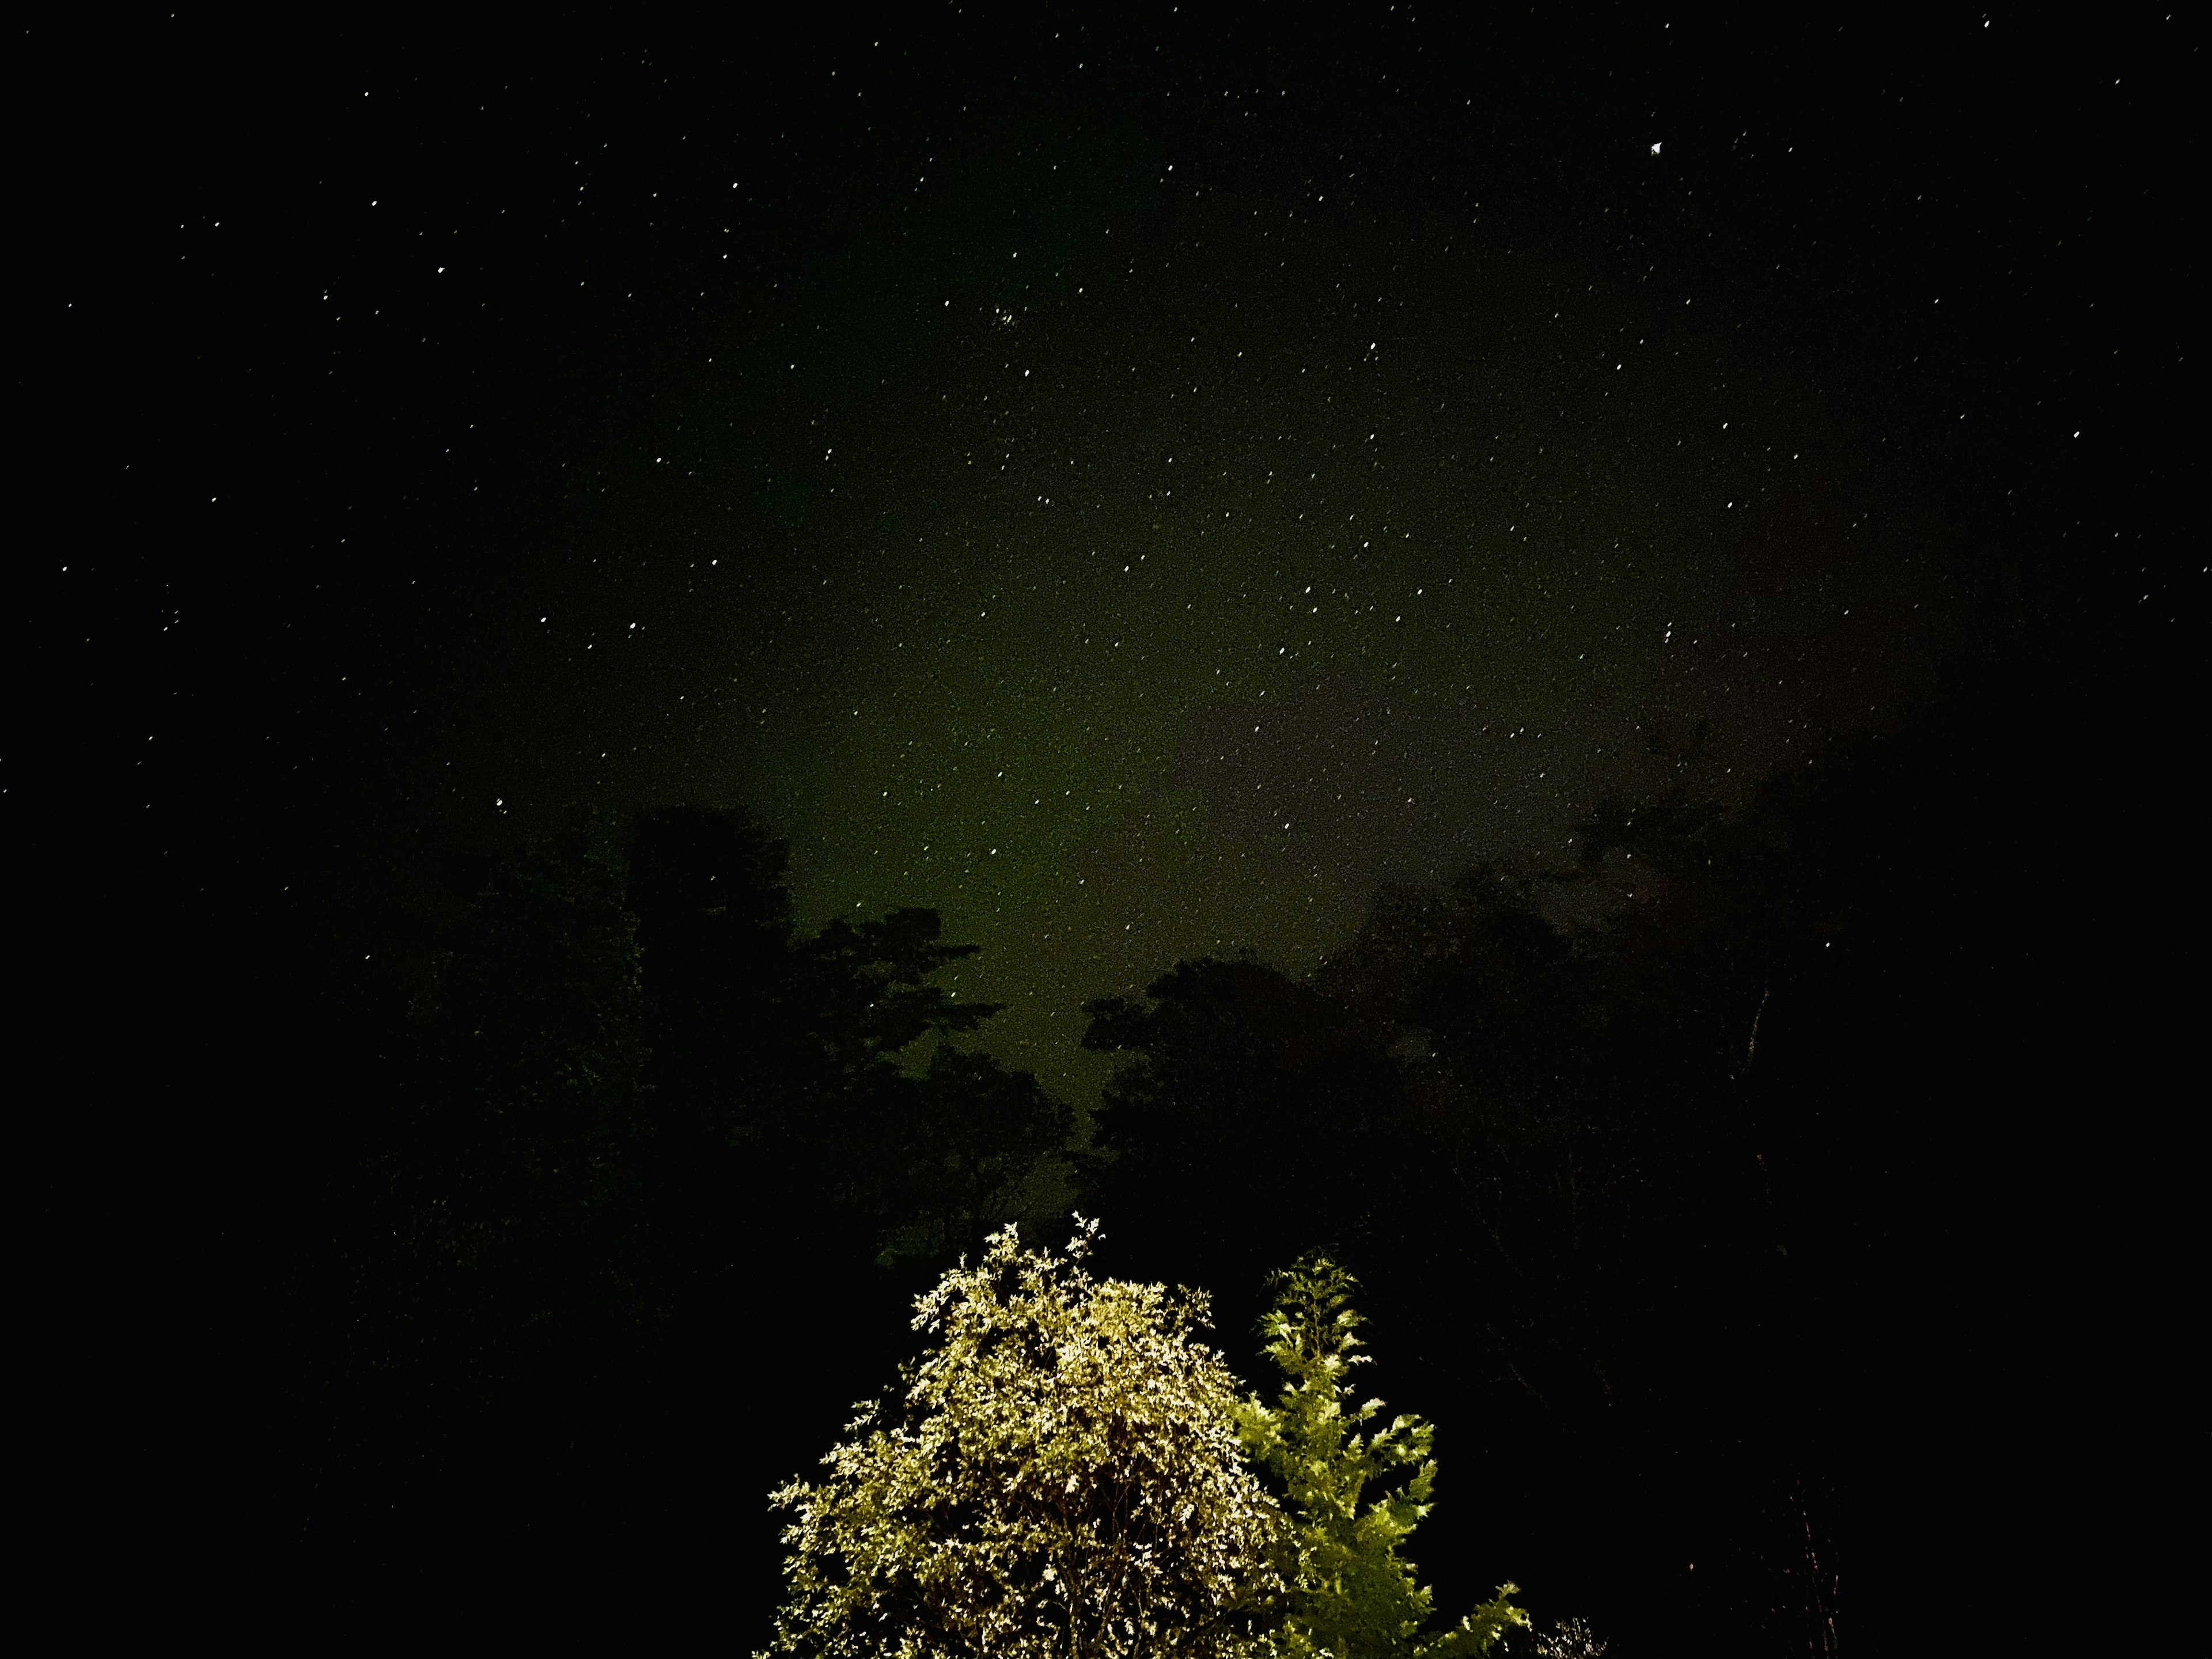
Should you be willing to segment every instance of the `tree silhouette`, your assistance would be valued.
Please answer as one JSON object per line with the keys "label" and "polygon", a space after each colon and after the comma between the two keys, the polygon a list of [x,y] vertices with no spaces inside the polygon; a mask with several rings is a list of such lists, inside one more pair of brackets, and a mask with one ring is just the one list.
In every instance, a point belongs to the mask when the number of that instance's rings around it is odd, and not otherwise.
{"label": "tree silhouette", "polygon": [[515,1342],[569,1334],[599,1320],[648,1317],[660,1302],[638,1224],[642,1157],[649,1133],[647,1035],[634,920],[623,903],[619,872],[595,842],[589,820],[576,819],[513,862],[488,869],[412,1006],[375,1169],[381,1190],[384,1293],[364,1331],[377,1364],[402,1351],[452,1351],[473,1372],[500,1373],[514,1363]]}
{"label": "tree silhouette", "polygon": [[[322,1319],[331,1356],[317,1502],[326,1520],[354,1492],[356,1523],[434,1529],[477,1514],[512,1547],[605,1527],[598,1511],[684,1468],[765,1483],[767,1447],[730,1431],[736,1419],[812,1421],[812,1396],[849,1398],[848,1378],[875,1370],[884,1344],[864,1310],[894,1305],[917,1271],[939,1267],[1015,1212],[1033,1168],[1066,1142],[1070,1113],[1029,1077],[965,1048],[996,1009],[959,1002],[930,977],[973,949],[942,942],[937,914],[918,908],[800,938],[793,929],[782,847],[741,814],[686,808],[640,814],[620,832],[587,812],[505,857],[448,860],[455,900],[404,1014],[375,1037],[384,1060],[361,1071],[362,1109],[348,1118],[356,1176],[324,1217],[336,1273]],[[743,1312],[772,1306],[793,1346],[781,1375],[768,1379],[747,1348]]]}
{"label": "tree silhouette", "polygon": [[681,807],[641,815],[629,830],[630,896],[640,918],[671,1226],[688,1230],[677,1245],[698,1273],[729,1262],[788,1229],[831,1230],[859,1261],[969,1249],[998,1221],[1036,1162],[1066,1144],[1071,1115],[1025,1074],[953,1046],[1000,1012],[1000,1005],[962,1003],[931,978],[977,947],[943,943],[938,912],[911,907],[857,924],[835,919],[811,939],[793,935],[784,878],[786,850],[739,812]]}
{"label": "tree silhouette", "polygon": [[2047,1086],[2022,1068],[2052,1041],[2026,1021],[2050,996],[2033,978],[2034,912],[1996,874],[2010,868],[1975,717],[1954,712],[1884,735],[1838,742],[1728,811],[1681,795],[1602,806],[1580,829],[1571,868],[1516,872],[1480,866],[1442,887],[1385,890],[1359,933],[1303,985],[1258,963],[1180,963],[1135,999],[1092,1002],[1090,1046],[1127,1054],[1102,1111],[1097,1195],[1145,1249],[1235,1296],[1263,1240],[1286,1257],[1317,1242],[1356,1243],[1376,1314],[1408,1333],[1407,1372],[1473,1431],[1513,1503],[1510,1516],[1456,1512],[1437,1524],[1463,1544],[1511,1522],[1530,1552],[1528,1581],[1615,1628],[1634,1628],[1639,1605],[1682,1605],[1686,1574],[1724,1646],[1831,1638],[1855,1539],[1888,1535],[1876,1480],[1924,1480],[1912,1460],[1942,1455],[1893,1379],[1906,1354],[1955,1392],[1978,1388],[1969,1342],[2002,1344],[1996,1309],[1947,1296],[1932,1267],[2020,1237],[1996,1175],[2021,1141],[2001,1103]]}
{"label": "tree silhouette", "polygon": [[1388,1063],[1337,1007],[1264,963],[1206,959],[1180,963],[1147,988],[1146,1003],[1114,996],[1089,1002],[1085,1048],[1126,1055],[1105,1091],[1095,1142],[1103,1158],[1091,1168],[1094,1205],[1114,1206],[1118,1234],[1146,1270],[1213,1284],[1237,1307],[1257,1296],[1263,1273],[1310,1247],[1375,1224],[1377,1200],[1404,1171],[1391,1162],[1402,1143],[1399,1091]]}

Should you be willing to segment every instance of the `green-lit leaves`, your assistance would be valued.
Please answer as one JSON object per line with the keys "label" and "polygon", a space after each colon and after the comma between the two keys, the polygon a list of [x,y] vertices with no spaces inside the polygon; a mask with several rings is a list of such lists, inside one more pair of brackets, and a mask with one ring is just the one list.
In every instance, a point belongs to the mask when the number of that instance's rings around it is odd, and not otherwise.
{"label": "green-lit leaves", "polygon": [[1355,1332],[1363,1320],[1350,1304],[1355,1280],[1325,1254],[1313,1253],[1274,1278],[1278,1300],[1261,1322],[1264,1350],[1286,1377],[1274,1407],[1249,1399],[1239,1410],[1239,1432],[1248,1452],[1283,1482],[1294,1524],[1285,1571],[1291,1585],[1284,1651],[1338,1659],[1399,1659],[1400,1656],[1484,1654],[1504,1629],[1526,1619],[1506,1601],[1510,1585],[1455,1629],[1425,1644],[1417,1638],[1431,1610],[1431,1595],[1398,1551],[1429,1509],[1436,1472],[1430,1424],[1403,1413],[1376,1428],[1384,1403],[1374,1398],[1353,1407],[1352,1368],[1370,1362]]}
{"label": "green-lit leaves", "polygon": [[1097,1224],[1079,1231],[1065,1257],[1022,1250],[1012,1227],[993,1237],[978,1264],[953,1270],[917,1303],[915,1321],[937,1343],[906,1373],[899,1398],[867,1406],[825,1460],[827,1479],[780,1488],[773,1500],[794,1514],[774,1652],[816,1656],[992,1656],[992,1659],[1171,1656],[1203,1659],[1267,1653],[1283,1516],[1237,1451],[1233,1381],[1219,1358],[1195,1340],[1206,1313],[1204,1296],[1091,1277],[1082,1265]]}
{"label": "green-lit leaves", "polygon": [[1417,1650],[1420,1659],[1458,1659],[1462,1656],[1486,1656],[1512,1628],[1531,1626],[1528,1613],[1510,1601],[1519,1588],[1510,1581],[1498,1586],[1491,1599],[1462,1617],[1459,1625]]}

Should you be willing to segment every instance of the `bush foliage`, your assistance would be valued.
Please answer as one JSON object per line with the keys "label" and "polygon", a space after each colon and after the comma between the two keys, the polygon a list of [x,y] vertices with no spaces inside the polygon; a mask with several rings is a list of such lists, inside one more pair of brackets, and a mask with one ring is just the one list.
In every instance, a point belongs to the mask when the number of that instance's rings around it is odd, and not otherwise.
{"label": "bush foliage", "polygon": [[922,1658],[1152,1656],[1215,1659],[1273,1651],[1267,1628],[1281,1593],[1282,1513],[1239,1452],[1234,1380],[1219,1356],[1196,1340],[1208,1310],[1205,1295],[1091,1277],[1083,1264],[1097,1228],[1084,1223],[1064,1255],[1022,1249],[1013,1226],[992,1235],[977,1265],[956,1267],[917,1301],[914,1324],[938,1340],[904,1375],[901,1396],[863,1405],[817,1484],[788,1483],[773,1498],[795,1516],[786,1532],[787,1590],[771,1653]]}
{"label": "bush foliage", "polygon": [[1248,1451],[1284,1483],[1292,1519],[1287,1611],[1279,1650],[1299,1659],[1387,1659],[1487,1654],[1504,1632],[1528,1620],[1510,1600],[1516,1587],[1508,1583],[1453,1629],[1424,1643],[1419,1632],[1431,1614],[1432,1595],[1399,1551],[1431,1505],[1436,1471],[1431,1425],[1406,1413],[1373,1428],[1384,1407],[1377,1398],[1353,1405],[1352,1369],[1372,1362],[1355,1333],[1362,1319],[1350,1304],[1356,1280],[1327,1255],[1314,1252],[1273,1279],[1278,1298],[1261,1325],[1266,1352],[1286,1377],[1275,1407],[1251,1400],[1240,1409],[1239,1431]]}
{"label": "bush foliage", "polygon": [[[1349,1403],[1358,1342],[1351,1277],[1325,1255],[1312,1255],[1275,1279],[1278,1304],[1263,1324],[1267,1352],[1287,1377],[1276,1407],[1239,1395],[1221,1356],[1196,1340],[1208,1312],[1205,1294],[1092,1277],[1084,1266],[1098,1227],[1082,1219],[1065,1255],[1023,1249],[1013,1225],[992,1236],[975,1267],[963,1262],[917,1301],[914,1324],[939,1340],[904,1372],[898,1398],[863,1403],[818,1483],[787,1482],[771,1501],[793,1513],[774,1653],[928,1659],[1111,1659],[1139,1655],[1212,1659],[1436,1659],[1489,1653],[1504,1632],[1528,1624],[1508,1584],[1453,1629],[1423,1641],[1432,1600],[1399,1551],[1431,1502],[1431,1426],[1406,1414],[1371,1430],[1382,1402]],[[1259,1477],[1262,1467],[1282,1485],[1288,1506]]]}

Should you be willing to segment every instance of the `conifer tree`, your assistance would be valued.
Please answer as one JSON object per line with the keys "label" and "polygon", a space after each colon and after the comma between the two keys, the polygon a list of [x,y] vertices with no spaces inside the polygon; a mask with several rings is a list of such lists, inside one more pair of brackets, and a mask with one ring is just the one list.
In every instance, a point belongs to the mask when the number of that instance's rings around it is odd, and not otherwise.
{"label": "conifer tree", "polygon": [[1508,1583],[1453,1629],[1425,1641],[1419,1632],[1432,1613],[1432,1595],[1399,1551],[1428,1510],[1436,1472],[1431,1424],[1404,1413],[1374,1429],[1384,1402],[1374,1398],[1353,1407],[1352,1367],[1371,1363],[1355,1332],[1363,1319],[1350,1305],[1356,1280],[1325,1254],[1311,1253],[1274,1277],[1276,1304],[1261,1322],[1265,1351],[1287,1378],[1274,1408],[1250,1398],[1239,1411],[1239,1431],[1247,1452],[1284,1481],[1292,1523],[1290,1559],[1285,1565],[1290,1614],[1278,1640],[1285,1655],[1343,1659],[1436,1659],[1488,1653],[1507,1629],[1528,1623]]}

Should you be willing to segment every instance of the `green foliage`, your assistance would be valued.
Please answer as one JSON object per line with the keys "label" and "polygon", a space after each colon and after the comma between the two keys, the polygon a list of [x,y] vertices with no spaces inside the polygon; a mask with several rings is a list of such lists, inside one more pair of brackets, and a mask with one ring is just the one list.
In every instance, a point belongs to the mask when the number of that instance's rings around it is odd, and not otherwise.
{"label": "green foliage", "polygon": [[1459,1625],[1416,1650],[1421,1659],[1443,1659],[1443,1656],[1486,1655],[1513,1628],[1528,1626],[1527,1613],[1511,1601],[1510,1597],[1517,1593],[1517,1587],[1510,1581],[1498,1586],[1492,1598],[1462,1617]]}
{"label": "green foliage", "polygon": [[1608,1644],[1595,1637],[1583,1620],[1571,1619],[1555,1623],[1548,1630],[1534,1637],[1531,1652],[1534,1659],[1601,1659]]}
{"label": "green foliage", "polygon": [[1097,1226],[1085,1223],[1063,1257],[1022,1250],[1012,1227],[992,1236],[979,1263],[955,1269],[916,1302],[915,1324],[939,1340],[906,1374],[901,1398],[864,1405],[818,1484],[788,1483],[772,1499],[794,1513],[773,1653],[817,1656],[896,1656],[902,1659],[1118,1659],[1139,1655],[1209,1659],[1273,1652],[1268,1630],[1283,1585],[1274,1565],[1283,1548],[1283,1515],[1238,1450],[1234,1381],[1220,1358],[1196,1340],[1207,1310],[1204,1295],[1091,1277],[1082,1265]]}
{"label": "green foliage", "polygon": [[1313,1253],[1274,1278],[1277,1304],[1261,1322],[1265,1351],[1287,1378],[1273,1408],[1250,1399],[1239,1410],[1239,1432],[1248,1452],[1284,1482],[1292,1519],[1289,1614],[1281,1641],[1285,1654],[1363,1659],[1486,1654],[1506,1629],[1526,1623],[1510,1583],[1455,1629],[1425,1643],[1418,1635],[1431,1613],[1431,1595],[1398,1552],[1429,1508],[1436,1470],[1431,1425],[1403,1413],[1376,1427],[1384,1402],[1372,1398],[1353,1407],[1352,1368],[1370,1362],[1355,1333],[1362,1317],[1350,1306],[1355,1280],[1326,1255]]}

